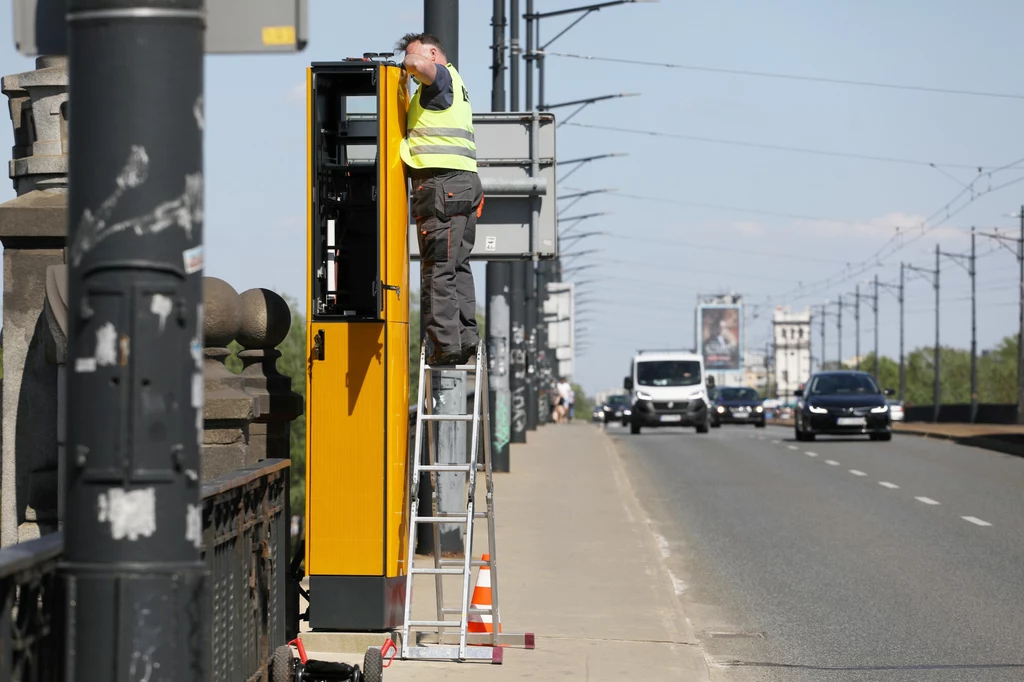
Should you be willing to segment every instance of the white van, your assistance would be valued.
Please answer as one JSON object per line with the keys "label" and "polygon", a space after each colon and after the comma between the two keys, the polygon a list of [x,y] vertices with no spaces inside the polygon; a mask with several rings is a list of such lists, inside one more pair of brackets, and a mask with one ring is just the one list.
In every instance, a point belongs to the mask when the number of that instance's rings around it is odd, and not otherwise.
{"label": "white van", "polygon": [[709,429],[709,411],[708,394],[702,356],[694,352],[682,351],[639,351],[632,359],[629,376],[624,379],[624,388],[629,392],[632,405],[629,422],[631,434],[640,434],[642,427],[683,426],[694,426],[698,433],[707,433]]}

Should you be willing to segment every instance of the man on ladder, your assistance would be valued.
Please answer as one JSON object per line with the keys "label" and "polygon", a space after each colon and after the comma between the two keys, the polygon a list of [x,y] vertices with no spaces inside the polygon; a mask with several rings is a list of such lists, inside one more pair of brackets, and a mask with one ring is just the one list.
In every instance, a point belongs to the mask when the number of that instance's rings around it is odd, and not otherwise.
{"label": "man on ladder", "polygon": [[398,43],[395,49],[406,52],[402,67],[420,83],[408,107],[407,132],[401,146],[401,158],[408,167],[413,183],[412,214],[416,222],[421,262],[421,307],[424,317],[424,331],[434,346],[427,363],[435,366],[464,364],[474,357],[479,340],[476,318],[475,288],[469,258],[474,246],[476,223],[483,200],[482,186],[477,171],[472,110],[467,89],[457,70],[450,64],[438,39],[428,34],[407,34]]}

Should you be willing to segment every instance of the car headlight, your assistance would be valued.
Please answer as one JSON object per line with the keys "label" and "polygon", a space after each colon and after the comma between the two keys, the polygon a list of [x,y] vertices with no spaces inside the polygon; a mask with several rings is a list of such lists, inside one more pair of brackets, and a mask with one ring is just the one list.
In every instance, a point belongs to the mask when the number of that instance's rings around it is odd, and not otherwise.
{"label": "car headlight", "polygon": [[885,412],[889,409],[887,405],[882,405],[884,406],[878,406],[871,409],[871,413],[879,414]]}
{"label": "car headlight", "polygon": [[828,410],[825,408],[818,407],[813,405],[808,405],[810,412],[817,414],[827,414]]}
{"label": "car headlight", "polygon": [[646,392],[637,390],[636,394],[636,398],[640,400],[652,400],[652,396]]}
{"label": "car headlight", "polygon": [[725,412],[725,408],[722,406],[718,406],[717,408],[717,412],[720,413],[720,414]]}
{"label": "car headlight", "polygon": [[624,409],[622,413],[624,416],[628,416],[631,415],[631,410],[629,409]]}
{"label": "car headlight", "polygon": [[755,408],[755,412],[760,413],[764,412],[763,411],[763,406],[756,406]]}

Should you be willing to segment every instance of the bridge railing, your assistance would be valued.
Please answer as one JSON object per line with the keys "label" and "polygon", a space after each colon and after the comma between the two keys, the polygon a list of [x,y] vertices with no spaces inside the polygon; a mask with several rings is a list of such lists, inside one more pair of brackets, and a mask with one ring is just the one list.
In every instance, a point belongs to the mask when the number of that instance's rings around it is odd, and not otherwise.
{"label": "bridge railing", "polygon": [[[209,595],[206,634],[212,638],[211,678],[221,682],[269,680],[269,666],[275,648],[287,642],[289,591],[297,588],[287,575],[289,560],[289,460],[268,459],[203,483],[203,558],[208,570]],[[62,682],[66,649],[63,583],[58,571],[63,549],[63,536],[60,532],[0,550],[0,682]]]}

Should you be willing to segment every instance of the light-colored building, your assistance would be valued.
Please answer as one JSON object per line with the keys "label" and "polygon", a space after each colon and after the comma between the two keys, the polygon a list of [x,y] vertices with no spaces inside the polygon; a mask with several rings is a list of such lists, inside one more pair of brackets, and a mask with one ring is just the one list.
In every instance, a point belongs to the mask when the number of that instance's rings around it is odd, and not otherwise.
{"label": "light-colored building", "polygon": [[744,353],[743,376],[743,386],[764,392],[767,374],[767,369],[765,365],[765,353],[761,351],[748,351]]}
{"label": "light-colored building", "polygon": [[811,372],[811,312],[806,308],[799,312],[792,312],[790,308],[778,306],[773,313],[773,328],[774,350],[773,358],[774,374],[773,392],[783,401],[793,400],[794,392],[809,379]]}

